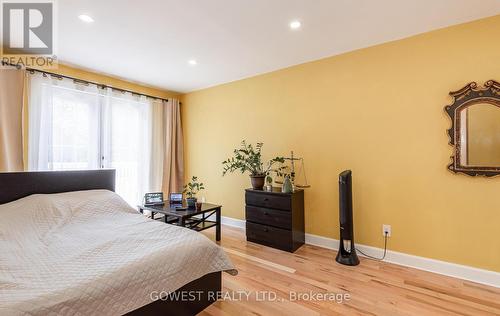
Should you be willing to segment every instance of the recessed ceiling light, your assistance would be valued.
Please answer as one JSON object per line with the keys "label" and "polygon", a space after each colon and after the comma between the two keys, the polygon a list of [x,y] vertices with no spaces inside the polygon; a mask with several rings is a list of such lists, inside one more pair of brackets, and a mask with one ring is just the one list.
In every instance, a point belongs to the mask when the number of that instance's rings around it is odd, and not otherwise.
{"label": "recessed ceiling light", "polygon": [[301,22],[297,20],[295,20],[291,22],[290,23],[289,25],[291,29],[295,30],[300,28],[301,26]]}
{"label": "recessed ceiling light", "polygon": [[189,64],[193,66],[197,65],[197,61],[194,59],[192,59],[188,61]]}
{"label": "recessed ceiling light", "polygon": [[80,20],[81,20],[87,23],[90,23],[94,22],[94,19],[88,15],[84,14],[82,14],[78,16]]}

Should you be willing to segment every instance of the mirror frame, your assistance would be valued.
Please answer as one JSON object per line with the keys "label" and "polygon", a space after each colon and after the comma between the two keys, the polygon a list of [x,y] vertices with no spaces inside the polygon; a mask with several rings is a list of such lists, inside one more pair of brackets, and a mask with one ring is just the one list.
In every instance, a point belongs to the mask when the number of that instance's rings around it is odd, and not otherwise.
{"label": "mirror frame", "polygon": [[455,148],[451,157],[451,162],[448,166],[449,170],[455,173],[460,173],[472,176],[479,176],[492,177],[500,175],[500,167],[488,167],[468,166],[462,165],[460,159],[461,145],[460,138],[461,120],[460,111],[475,104],[484,103],[492,104],[500,108],[500,83],[493,80],[488,80],[483,87],[478,87],[477,82],[471,82],[460,90],[448,93],[454,98],[453,104],[445,106],[445,111],[450,117],[452,124],[451,128],[447,130],[449,138],[449,144]]}

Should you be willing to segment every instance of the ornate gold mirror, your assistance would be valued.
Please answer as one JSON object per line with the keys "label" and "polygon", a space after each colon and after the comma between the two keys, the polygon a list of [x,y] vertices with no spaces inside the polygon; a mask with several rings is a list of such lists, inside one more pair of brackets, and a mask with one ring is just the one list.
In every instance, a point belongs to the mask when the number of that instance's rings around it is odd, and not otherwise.
{"label": "ornate gold mirror", "polygon": [[453,104],[446,106],[445,110],[451,119],[452,125],[448,132],[450,139],[450,143],[454,148],[454,152],[452,157],[452,162],[447,168],[456,173],[463,173],[472,176],[483,176],[492,177],[500,174],[500,84],[495,81],[491,80],[485,83],[484,87],[479,87],[474,81],[458,91],[449,93],[454,99]]}

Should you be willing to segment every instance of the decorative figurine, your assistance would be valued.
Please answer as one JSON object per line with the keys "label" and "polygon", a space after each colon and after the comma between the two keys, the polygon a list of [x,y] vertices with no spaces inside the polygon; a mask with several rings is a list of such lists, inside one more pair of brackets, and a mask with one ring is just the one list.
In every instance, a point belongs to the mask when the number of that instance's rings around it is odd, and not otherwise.
{"label": "decorative figurine", "polygon": [[282,192],[285,193],[292,193],[294,189],[293,190],[293,185],[289,175],[285,175],[282,187]]}

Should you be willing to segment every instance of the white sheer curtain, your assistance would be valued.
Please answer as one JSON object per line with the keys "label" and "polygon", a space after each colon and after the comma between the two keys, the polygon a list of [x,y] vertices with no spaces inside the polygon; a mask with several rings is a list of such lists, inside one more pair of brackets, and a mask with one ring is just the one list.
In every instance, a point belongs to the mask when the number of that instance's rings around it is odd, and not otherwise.
{"label": "white sheer curtain", "polygon": [[96,86],[88,86],[76,84],[69,80],[62,80],[36,73],[30,75],[30,87],[28,117],[29,115],[28,164],[28,170],[54,170],[89,169],[99,168],[99,101]]}
{"label": "white sheer curtain", "polygon": [[144,96],[139,96],[128,93],[117,93],[111,89],[103,90],[103,123],[102,127],[103,147],[103,167],[117,169],[116,186],[117,191],[132,205],[140,202],[144,194],[150,190],[150,168],[152,140],[152,101]]}
{"label": "white sheer curtain", "polygon": [[63,170],[112,168],[117,169],[116,190],[130,205],[135,205],[141,201],[145,192],[151,191],[151,164],[153,101],[145,97],[133,95],[129,93],[119,93],[109,89],[103,90],[92,84],[86,85],[67,79],[58,79],[36,73],[30,74],[28,162],[30,170]]}

